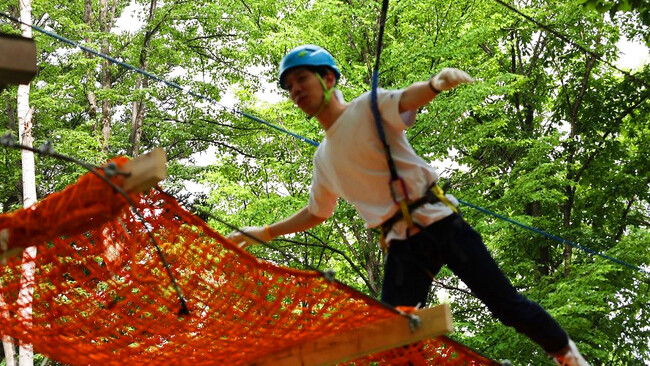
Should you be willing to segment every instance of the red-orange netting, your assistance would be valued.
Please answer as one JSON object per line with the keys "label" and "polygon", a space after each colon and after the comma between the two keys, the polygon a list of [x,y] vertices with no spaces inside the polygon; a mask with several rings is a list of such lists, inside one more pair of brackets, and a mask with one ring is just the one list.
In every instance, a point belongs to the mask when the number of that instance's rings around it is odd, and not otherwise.
{"label": "red-orange netting", "polygon": [[[23,311],[27,303],[21,291],[27,284],[21,282],[21,257],[12,258],[0,268],[0,334],[33,344],[34,350],[60,362],[72,365],[172,364],[177,365],[247,365],[285,348],[362,326],[397,315],[377,302],[335,282],[328,281],[316,272],[281,267],[259,260],[240,249],[210,228],[200,219],[182,208],[172,197],[157,191],[134,198],[146,222],[141,222],[123,198],[98,177],[88,173],[74,185],[48,197],[31,208],[0,216],[0,230],[9,235],[9,246],[37,245],[33,286],[32,316]],[[444,337],[435,339],[354,360],[353,365],[445,364],[452,365],[490,365],[495,363]],[[187,302],[190,314],[179,316],[180,300],[148,235],[147,228],[151,231],[170,264],[171,270]]]}

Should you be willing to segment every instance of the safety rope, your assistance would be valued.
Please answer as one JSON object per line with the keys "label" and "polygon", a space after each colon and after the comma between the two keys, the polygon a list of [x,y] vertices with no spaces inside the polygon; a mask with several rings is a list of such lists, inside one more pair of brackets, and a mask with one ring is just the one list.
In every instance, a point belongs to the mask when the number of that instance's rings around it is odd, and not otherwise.
{"label": "safety rope", "polygon": [[[378,84],[380,60],[381,52],[383,44],[383,36],[385,28],[385,23],[388,6],[388,0],[383,0],[382,5],[379,22],[379,28],[377,42],[375,63],[373,73],[371,91],[370,97],[371,109],[378,134],[384,149],[386,159],[390,174],[389,187],[392,199],[399,206],[401,214],[410,230],[414,225],[409,207],[410,201],[405,181],[398,174],[386,137],[378,104]],[[380,235],[380,244],[385,251],[388,247],[385,241],[385,233],[382,227]],[[401,195],[398,194],[397,189],[401,190]]]}
{"label": "safety rope", "polygon": [[[317,147],[319,143],[275,125],[237,109],[228,107],[223,105],[209,97],[193,92],[189,88],[183,87],[176,83],[168,81],[141,69],[123,62],[97,51],[84,46],[78,43],[56,34],[43,29],[37,26],[25,23],[14,17],[8,14],[0,12],[0,16],[4,17],[14,22],[25,25],[30,27],[38,32],[79,48],[85,51],[93,54],[106,60],[150,78],[161,82],[168,86],[182,91],[197,98],[211,102],[225,109],[241,115],[252,120],[263,124]],[[636,269],[646,274],[650,274],[650,270],[645,270],[618,260],[610,259],[605,255],[584,246],[577,246],[575,247],[589,253],[597,255],[619,264],[623,264],[627,267]],[[498,218],[504,218],[502,216],[459,200],[460,203],[468,206]],[[508,221],[534,232],[543,232],[543,231],[515,221],[508,218]],[[570,243],[570,241],[554,236],[548,237],[561,243]]]}
{"label": "safety rope", "polygon": [[463,204],[476,210],[490,215],[518,226],[530,231],[541,235],[556,241],[582,250],[586,252],[600,257],[635,270],[648,274],[650,274],[650,269],[647,270],[627,263],[582,245],[574,243],[570,241],[546,232],[542,230],[524,224],[509,218],[486,209],[458,199],[459,203]]}

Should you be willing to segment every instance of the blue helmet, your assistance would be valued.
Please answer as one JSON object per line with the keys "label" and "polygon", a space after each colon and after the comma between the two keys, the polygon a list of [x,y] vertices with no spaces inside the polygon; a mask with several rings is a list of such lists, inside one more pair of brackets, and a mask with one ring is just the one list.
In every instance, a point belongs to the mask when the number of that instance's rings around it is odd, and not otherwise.
{"label": "blue helmet", "polygon": [[335,74],[337,83],[340,77],[340,72],[331,54],[321,47],[314,45],[302,45],[291,50],[282,60],[279,67],[279,81],[281,89],[285,89],[284,78],[286,74],[290,69],[301,66],[322,67],[329,67]]}

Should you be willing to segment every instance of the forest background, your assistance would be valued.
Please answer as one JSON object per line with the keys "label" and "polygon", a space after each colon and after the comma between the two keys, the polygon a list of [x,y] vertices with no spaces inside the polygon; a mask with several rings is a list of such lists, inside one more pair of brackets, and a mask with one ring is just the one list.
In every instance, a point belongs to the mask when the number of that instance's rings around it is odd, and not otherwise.
{"label": "forest background", "polygon": [[[214,216],[238,226],[271,224],[307,203],[314,146],[240,115],[243,111],[317,142],[322,139],[321,129],[280,94],[270,98],[268,87],[275,88],[279,60],[290,49],[305,42],[321,45],[334,55],[344,76],[338,86],[348,101],[369,89],[376,48],[380,2],[355,0],[269,0],[187,1],[74,0],[63,3],[34,0],[33,23],[218,101],[228,95],[234,106],[201,100],[36,32],[39,72],[32,84],[30,98],[35,146],[49,140],[57,151],[95,164],[117,155],[136,156],[157,146],[167,150],[170,176],[162,185],[224,235],[231,231]],[[648,270],[650,263],[650,68],[644,64],[623,73],[612,66],[621,54],[616,44],[623,38],[650,46],[648,3],[643,1],[517,1],[510,4],[549,27],[545,29],[492,0],[390,1],[380,69],[380,87],[399,88],[429,77],[444,67],[458,67],[476,78],[477,83],[444,93],[419,113],[417,124],[406,133],[416,151],[441,169],[448,191],[463,200]],[[466,206],[464,216],[481,234],[498,263],[519,290],[549,311],[565,328],[593,365],[650,365],[650,276],[528,231]],[[250,248],[256,256],[290,267],[334,268],[340,280],[376,298],[381,287],[383,253],[377,247],[377,232],[366,230],[351,206],[341,201],[333,218],[308,232],[275,241],[275,245],[293,253],[299,261],[288,259],[275,250],[262,247]],[[456,339],[494,359],[510,359],[515,365],[550,365],[550,360],[535,344],[502,324],[445,268],[436,279],[430,301],[452,303]],[[0,164],[0,209],[6,212],[22,207],[21,152],[3,148]],[[37,197],[44,197],[74,182],[84,172],[82,167],[36,156]],[[0,94],[4,114],[0,115],[0,133],[18,135],[15,86]],[[138,10],[128,32],[115,25],[129,13]],[[17,17],[18,2],[0,0],[0,8]],[[20,34],[16,25],[5,21],[0,30]],[[549,29],[563,33],[573,44],[554,35]]]}

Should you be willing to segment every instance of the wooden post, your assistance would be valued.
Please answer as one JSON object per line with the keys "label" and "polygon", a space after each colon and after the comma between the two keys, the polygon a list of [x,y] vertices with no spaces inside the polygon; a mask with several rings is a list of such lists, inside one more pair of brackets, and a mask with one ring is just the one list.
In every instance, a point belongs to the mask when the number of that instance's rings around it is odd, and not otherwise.
{"label": "wooden post", "polygon": [[[0,33],[0,92],[7,84],[28,84],[33,79],[37,72],[36,55],[36,47],[34,41],[30,38]],[[4,264],[7,258],[18,255],[22,252],[24,248],[16,248],[8,249],[9,241],[9,229],[4,229],[0,231],[0,264]]]}
{"label": "wooden post", "polygon": [[0,33],[0,90],[5,86],[11,84],[28,84],[34,77],[37,73],[36,54],[36,47],[35,43],[32,39],[24,37],[5,34]]}
{"label": "wooden post", "polygon": [[136,192],[145,192],[152,188],[160,181],[167,177],[166,163],[167,159],[165,151],[160,148],[156,148],[148,153],[139,156],[125,163],[121,170],[131,174],[125,181],[122,188],[126,191],[131,193]]}
{"label": "wooden post", "polygon": [[361,328],[342,333],[334,334],[276,352],[250,364],[256,366],[325,366],[353,360],[359,357],[402,346],[453,331],[451,312],[448,304],[443,304],[438,306],[421,310],[415,314],[421,319],[421,327],[411,332],[408,319],[398,315]]}

